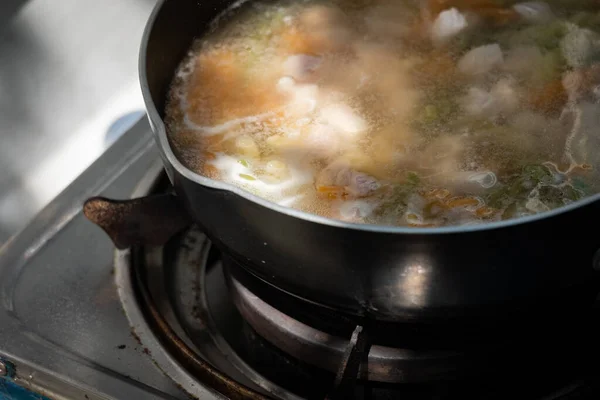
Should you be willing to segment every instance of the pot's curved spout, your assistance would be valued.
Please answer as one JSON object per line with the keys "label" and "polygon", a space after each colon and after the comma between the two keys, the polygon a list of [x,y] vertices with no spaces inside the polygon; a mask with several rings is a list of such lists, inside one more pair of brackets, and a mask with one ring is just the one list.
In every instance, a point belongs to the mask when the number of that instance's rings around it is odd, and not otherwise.
{"label": "pot's curved spout", "polygon": [[168,193],[127,200],[114,200],[101,197],[94,197],[87,200],[83,208],[84,215],[92,222],[101,227],[108,235],[118,249],[123,249],[138,245],[162,245],[176,233],[190,225],[192,220],[178,201],[176,195]]}

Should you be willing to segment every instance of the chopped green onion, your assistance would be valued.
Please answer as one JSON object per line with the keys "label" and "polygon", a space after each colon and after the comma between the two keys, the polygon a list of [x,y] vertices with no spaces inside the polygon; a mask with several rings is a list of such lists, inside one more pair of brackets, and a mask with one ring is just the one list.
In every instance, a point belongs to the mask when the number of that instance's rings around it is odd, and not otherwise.
{"label": "chopped green onion", "polygon": [[239,174],[240,177],[247,180],[252,181],[256,180],[256,178],[250,175],[246,174]]}
{"label": "chopped green onion", "polygon": [[414,185],[418,185],[420,182],[421,181],[419,175],[414,172],[410,171],[406,173],[407,181],[409,184]]}

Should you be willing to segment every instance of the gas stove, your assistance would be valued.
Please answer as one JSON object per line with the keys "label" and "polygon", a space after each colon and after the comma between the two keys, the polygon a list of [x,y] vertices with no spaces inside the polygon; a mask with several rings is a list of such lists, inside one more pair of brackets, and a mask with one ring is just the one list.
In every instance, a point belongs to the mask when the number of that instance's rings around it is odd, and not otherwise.
{"label": "gas stove", "polygon": [[174,235],[163,245],[142,245],[117,251],[107,235],[82,214],[84,200],[98,195],[121,200],[170,190],[149,126],[145,120],[138,123],[36,217],[32,223],[0,250],[0,400],[26,393],[53,399],[186,399],[190,397],[205,399],[394,399],[596,399],[600,397],[599,334],[600,302],[594,300],[596,286],[541,308],[537,314],[529,310],[496,318],[431,324],[408,322],[401,325],[353,319],[282,293],[249,274],[241,263],[218,250],[196,225]]}

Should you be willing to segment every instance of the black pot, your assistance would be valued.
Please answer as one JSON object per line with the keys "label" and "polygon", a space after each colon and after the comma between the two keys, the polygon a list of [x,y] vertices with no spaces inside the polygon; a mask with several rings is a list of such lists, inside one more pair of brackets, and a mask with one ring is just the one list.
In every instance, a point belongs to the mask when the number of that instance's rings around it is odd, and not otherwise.
{"label": "black pot", "polygon": [[594,279],[593,261],[596,250],[600,247],[600,235],[593,231],[599,210],[600,196],[595,196],[553,211],[519,219],[477,226],[436,228],[402,228],[352,224],[327,219],[274,204],[231,185],[205,178],[190,171],[178,161],[170,145],[163,121],[166,95],[175,71],[194,39],[203,33],[212,19],[232,4],[227,1],[160,0],[151,16],[143,38],[140,61],[140,79],[149,117],[164,164],[177,196],[172,197],[179,208],[185,211],[221,249],[229,254],[254,276],[277,288],[303,299],[355,315],[386,321],[398,321],[410,318],[445,318],[475,313],[506,305],[539,304],[536,300],[555,298],[559,303],[569,301],[562,294]]}

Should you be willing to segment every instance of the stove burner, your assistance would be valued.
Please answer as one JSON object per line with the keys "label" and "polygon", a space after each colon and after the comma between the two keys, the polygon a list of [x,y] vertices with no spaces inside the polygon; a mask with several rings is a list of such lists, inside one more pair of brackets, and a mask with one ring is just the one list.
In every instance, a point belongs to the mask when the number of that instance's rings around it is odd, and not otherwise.
{"label": "stove burner", "polygon": [[[279,311],[262,300],[229,274],[227,274],[233,300],[245,320],[262,336],[287,353],[310,364],[335,373],[340,369],[351,340],[330,334],[313,328]],[[368,368],[361,368],[355,376],[372,381],[393,383],[394,382],[418,381],[427,382],[438,380],[455,378],[458,365],[464,363],[461,354],[456,352],[442,351],[418,351],[374,345],[367,350],[366,356]],[[367,335],[363,328],[359,326],[358,334]]]}
{"label": "stove burner", "polygon": [[[501,373],[488,373],[484,367],[496,360],[483,353],[476,364],[464,363],[465,349],[451,348],[433,349],[392,346],[368,324],[356,324],[350,329],[332,329],[310,323],[311,319],[299,318],[291,309],[276,307],[240,280],[219,252],[196,227],[174,236],[165,246],[145,246],[117,252],[116,280],[123,306],[135,333],[160,369],[194,397],[206,398],[206,388],[232,399],[371,399],[476,399],[497,400],[511,398],[543,400],[598,398],[600,392],[599,371],[587,369],[585,365],[598,356],[598,346],[587,347],[597,331],[580,331],[576,339],[570,330],[575,328],[554,323],[554,328],[537,339],[552,342],[551,347],[535,351],[531,347],[514,348],[507,358],[510,362],[494,365]],[[483,372],[476,379],[469,377],[457,378],[467,365],[468,369],[479,369]],[[160,192],[164,190],[160,182],[145,191]],[[428,380],[453,376],[454,380],[445,382]],[[518,374],[520,369],[528,369],[526,374]]]}

